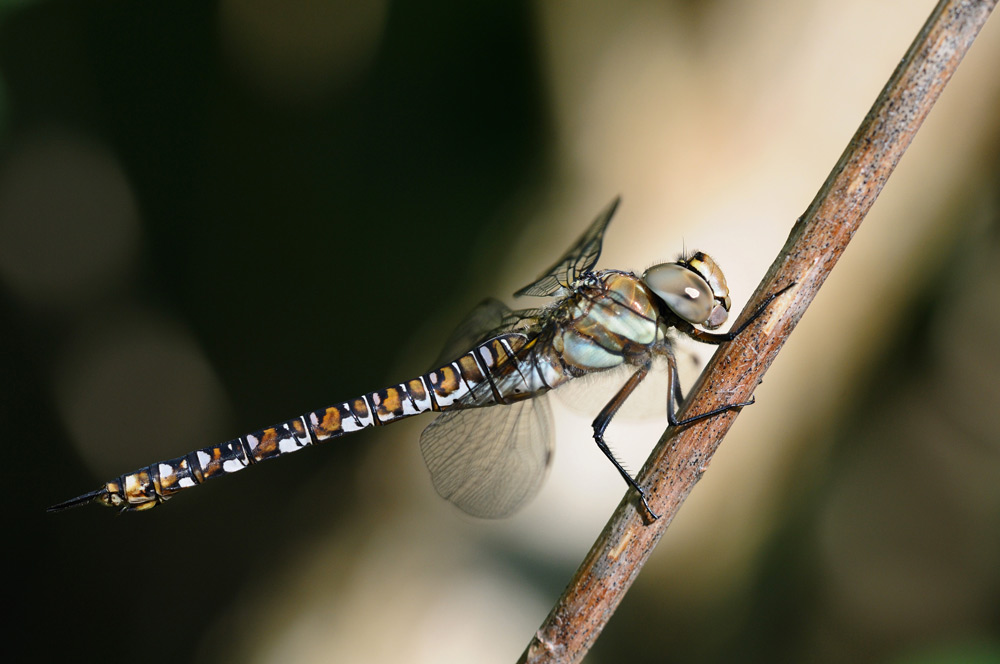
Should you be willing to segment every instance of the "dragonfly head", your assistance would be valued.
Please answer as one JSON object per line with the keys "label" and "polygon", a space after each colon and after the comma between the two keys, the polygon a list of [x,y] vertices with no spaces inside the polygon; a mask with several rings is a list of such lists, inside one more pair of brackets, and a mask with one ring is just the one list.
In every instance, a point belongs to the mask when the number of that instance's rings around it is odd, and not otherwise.
{"label": "dragonfly head", "polygon": [[731,304],[728,287],[724,275],[716,262],[706,254],[698,252],[689,258],[670,263],[659,264],[649,268],[642,276],[642,280],[667,306],[671,311],[685,321],[711,329],[716,329],[726,321]]}

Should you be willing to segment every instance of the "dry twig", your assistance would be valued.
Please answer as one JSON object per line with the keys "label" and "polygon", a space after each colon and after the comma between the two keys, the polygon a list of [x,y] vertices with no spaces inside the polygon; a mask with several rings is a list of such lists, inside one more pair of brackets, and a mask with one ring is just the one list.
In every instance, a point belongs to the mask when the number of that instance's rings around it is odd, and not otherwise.
{"label": "dry twig", "polygon": [[[796,222],[786,242],[742,314],[754,311],[764,298],[795,281],[796,286],[778,298],[763,317],[736,340],[719,349],[696,384],[680,415],[707,411],[728,403],[747,400],[855,233],[929,111],[996,4],[996,0],[940,0],[804,215]],[[579,662],[593,644],[680,507],[704,471],[736,416],[730,412],[678,431],[667,429],[637,479],[646,488],[651,507],[663,517],[647,524],[632,492],[626,495],[563,594],[522,655],[521,662]]]}

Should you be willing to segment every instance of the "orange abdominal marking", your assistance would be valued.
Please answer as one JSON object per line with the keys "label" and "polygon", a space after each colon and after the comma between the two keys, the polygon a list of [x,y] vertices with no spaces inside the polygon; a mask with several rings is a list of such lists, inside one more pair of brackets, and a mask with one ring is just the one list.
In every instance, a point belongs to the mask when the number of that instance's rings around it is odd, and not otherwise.
{"label": "orange abdominal marking", "polygon": [[382,405],[385,410],[389,412],[395,412],[401,408],[401,404],[399,390],[395,388],[389,388],[384,391],[386,392],[385,399]]}
{"label": "orange abdominal marking", "polygon": [[417,401],[422,401],[426,399],[427,395],[422,381],[418,379],[413,379],[408,382],[408,385],[411,396]]}
{"label": "orange abdominal marking", "polygon": [[331,435],[341,430],[341,415],[339,407],[332,407],[327,409],[321,422],[316,428],[318,435]]}
{"label": "orange abdominal marking", "polygon": [[450,364],[449,366],[442,368],[440,372],[443,378],[441,385],[441,390],[449,394],[457,390],[459,386],[458,381],[458,375]]}

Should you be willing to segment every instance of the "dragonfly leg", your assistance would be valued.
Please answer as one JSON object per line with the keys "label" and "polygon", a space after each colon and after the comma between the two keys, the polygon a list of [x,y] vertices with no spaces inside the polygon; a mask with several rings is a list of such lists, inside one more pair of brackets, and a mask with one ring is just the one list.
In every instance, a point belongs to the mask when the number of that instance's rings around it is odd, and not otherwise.
{"label": "dragonfly leg", "polygon": [[678,407],[683,402],[684,396],[679,377],[675,366],[673,357],[669,355],[668,359],[669,363],[668,390],[667,402],[668,422],[675,411],[672,409],[671,394],[673,398],[673,404],[677,404]]}
{"label": "dragonfly leg", "polygon": [[768,297],[754,312],[750,317],[736,328],[726,333],[714,333],[700,330],[685,322],[677,325],[677,329],[692,338],[700,342],[717,345],[734,339],[753,322],[762,315],[773,300],[796,285],[794,281]]}
{"label": "dragonfly leg", "polygon": [[674,427],[684,426],[699,421],[711,418],[727,411],[738,410],[745,406],[753,405],[755,401],[752,397],[749,401],[735,403],[722,406],[707,412],[682,419],[677,419],[677,412],[683,400],[679,388],[679,379],[675,360],[672,356],[668,356],[669,365],[668,378],[668,395],[667,414],[669,424]]}
{"label": "dragonfly leg", "polygon": [[615,457],[604,439],[604,434],[613,417],[650,371],[650,364],[646,363],[637,370],[619,391],[601,411],[593,422],[594,439],[599,448],[612,463],[629,486],[638,493],[643,507],[654,521],[658,519],[659,515],[653,511],[648,503],[645,492],[625,469]]}

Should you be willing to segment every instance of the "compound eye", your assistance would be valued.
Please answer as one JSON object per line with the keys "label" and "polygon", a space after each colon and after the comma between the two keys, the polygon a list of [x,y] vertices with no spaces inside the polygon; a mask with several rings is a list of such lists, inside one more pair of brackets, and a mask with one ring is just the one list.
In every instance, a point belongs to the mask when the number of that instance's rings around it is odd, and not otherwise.
{"label": "compound eye", "polygon": [[711,287],[703,278],[693,271],[675,263],[655,265],[645,272],[642,279],[647,286],[666,303],[669,308],[682,319],[693,324],[704,324],[713,314],[716,304]]}

